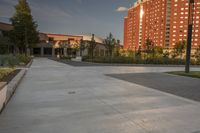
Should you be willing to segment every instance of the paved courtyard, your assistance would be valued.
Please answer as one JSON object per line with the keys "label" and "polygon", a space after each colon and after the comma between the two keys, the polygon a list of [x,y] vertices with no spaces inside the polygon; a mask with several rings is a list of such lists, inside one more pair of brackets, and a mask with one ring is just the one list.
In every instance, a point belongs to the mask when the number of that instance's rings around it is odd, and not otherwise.
{"label": "paved courtyard", "polygon": [[[154,73],[171,71],[184,70],[180,67],[148,67],[118,66],[76,67],[60,63],[44,58],[36,58],[33,63],[27,74],[22,81],[14,96],[0,117],[0,133],[198,133],[200,130],[200,103],[195,101],[176,96],[162,91],[156,90],[150,86],[139,84],[135,82],[129,82],[108,76],[105,74],[144,73]],[[199,68],[194,68],[194,70],[200,70]]]}
{"label": "paved courtyard", "polygon": [[108,74],[108,76],[109,76],[123,80],[133,83],[137,84],[151,88],[165,92],[179,96],[183,97],[200,102],[200,79],[196,78],[185,77],[183,76],[179,76],[163,73],[130,73],[126,74]]}

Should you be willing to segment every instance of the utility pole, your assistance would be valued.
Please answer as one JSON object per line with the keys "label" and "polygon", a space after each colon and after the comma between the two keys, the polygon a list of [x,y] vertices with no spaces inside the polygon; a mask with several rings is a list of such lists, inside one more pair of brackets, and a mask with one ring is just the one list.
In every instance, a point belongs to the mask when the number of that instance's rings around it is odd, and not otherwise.
{"label": "utility pole", "polygon": [[185,73],[189,73],[190,71],[190,65],[191,53],[192,37],[193,23],[193,19],[194,5],[194,0],[189,0],[189,9],[188,24],[188,29],[187,44],[186,58]]}

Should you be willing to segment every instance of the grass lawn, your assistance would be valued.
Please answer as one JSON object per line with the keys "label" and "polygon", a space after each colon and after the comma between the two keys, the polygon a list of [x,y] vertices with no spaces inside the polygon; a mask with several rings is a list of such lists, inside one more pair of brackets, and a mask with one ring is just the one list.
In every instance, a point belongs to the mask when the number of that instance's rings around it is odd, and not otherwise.
{"label": "grass lawn", "polygon": [[184,76],[196,78],[200,78],[200,71],[191,71],[190,73],[186,73],[182,71],[177,71],[179,72],[168,72],[168,74],[172,74],[182,76]]}
{"label": "grass lawn", "polygon": [[10,74],[15,71],[15,69],[9,68],[0,68],[0,81],[2,81],[2,79]]}

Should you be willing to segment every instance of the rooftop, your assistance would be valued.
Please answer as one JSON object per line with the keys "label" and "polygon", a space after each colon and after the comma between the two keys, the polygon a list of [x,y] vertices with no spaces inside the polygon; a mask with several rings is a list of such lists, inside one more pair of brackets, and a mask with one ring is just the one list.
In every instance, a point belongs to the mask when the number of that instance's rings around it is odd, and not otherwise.
{"label": "rooftop", "polygon": [[1,22],[0,23],[0,30],[5,31],[9,31],[13,29],[13,26],[10,24],[5,23]]}

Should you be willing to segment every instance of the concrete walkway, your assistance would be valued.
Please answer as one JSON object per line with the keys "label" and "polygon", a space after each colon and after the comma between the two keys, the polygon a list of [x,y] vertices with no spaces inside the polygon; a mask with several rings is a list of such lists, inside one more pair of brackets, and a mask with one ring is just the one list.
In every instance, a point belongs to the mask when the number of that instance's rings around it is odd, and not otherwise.
{"label": "concrete walkway", "polygon": [[0,117],[0,133],[196,133],[200,131],[200,103],[172,95],[149,88],[143,86],[106,76],[104,75],[107,74],[153,72],[162,72],[176,70],[181,70],[184,68],[151,67],[114,67],[110,66],[98,67],[74,67],[43,58],[39,58],[34,60],[32,67],[30,69],[20,85],[16,93]]}
{"label": "concrete walkway", "polygon": [[109,76],[123,80],[133,83],[151,88],[165,92],[186,98],[200,102],[200,79],[198,78],[194,78],[182,76],[178,76],[165,73],[130,73],[126,74],[112,74],[107,76]]}

